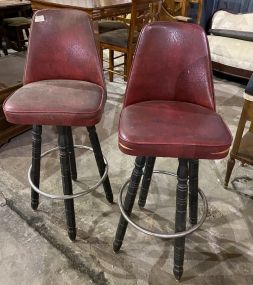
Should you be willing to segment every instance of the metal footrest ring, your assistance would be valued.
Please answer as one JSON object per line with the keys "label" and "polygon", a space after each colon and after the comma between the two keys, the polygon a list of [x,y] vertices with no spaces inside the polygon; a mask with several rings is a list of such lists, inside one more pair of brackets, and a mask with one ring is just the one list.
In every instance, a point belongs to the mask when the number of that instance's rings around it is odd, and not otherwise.
{"label": "metal footrest ring", "polygon": [[[103,182],[107,176],[108,174],[108,163],[105,157],[103,157],[105,164],[105,170],[103,175],[99,181],[94,185],[83,191],[70,195],[55,195],[43,192],[39,188],[35,186],[31,179],[31,174],[32,164],[29,168],[28,173],[28,179],[29,183],[33,190],[42,195],[49,198],[53,199],[64,200],[76,198],[87,194],[98,188]],[[82,145],[74,145],[74,148],[82,149],[86,149],[93,152],[93,149],[90,147]],[[41,158],[45,157],[46,155],[59,149],[59,147],[55,147],[45,152],[41,155]]]}
{"label": "metal footrest ring", "polygon": [[[130,177],[123,185],[119,191],[118,202],[120,210],[125,219],[135,228],[145,234],[165,239],[171,239],[183,237],[190,234],[198,229],[204,222],[206,218],[208,211],[208,205],[207,200],[205,195],[201,189],[198,189],[199,194],[202,199],[204,208],[203,209],[203,213],[198,223],[187,230],[181,232],[173,233],[159,233],[148,230],[146,228],[142,227],[131,220],[126,213],[123,207],[122,197],[123,193],[123,192],[130,181]],[[175,174],[170,172],[164,171],[156,170],[152,173],[164,174],[172,176],[178,176]]]}

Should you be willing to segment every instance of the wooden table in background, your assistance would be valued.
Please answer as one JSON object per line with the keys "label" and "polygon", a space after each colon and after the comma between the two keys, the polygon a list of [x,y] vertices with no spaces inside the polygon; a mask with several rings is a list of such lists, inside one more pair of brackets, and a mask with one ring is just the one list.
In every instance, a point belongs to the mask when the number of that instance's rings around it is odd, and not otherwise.
{"label": "wooden table in background", "polygon": [[63,8],[76,9],[81,10],[86,12],[91,16],[93,20],[97,20],[105,18],[109,18],[115,16],[130,13],[131,9],[131,4],[132,4],[131,0],[31,0],[31,4],[34,11],[48,8]]}
{"label": "wooden table in background", "polygon": [[31,4],[30,1],[24,0],[0,0],[0,10],[1,12],[4,11],[16,9],[21,9],[28,6],[29,8]]}

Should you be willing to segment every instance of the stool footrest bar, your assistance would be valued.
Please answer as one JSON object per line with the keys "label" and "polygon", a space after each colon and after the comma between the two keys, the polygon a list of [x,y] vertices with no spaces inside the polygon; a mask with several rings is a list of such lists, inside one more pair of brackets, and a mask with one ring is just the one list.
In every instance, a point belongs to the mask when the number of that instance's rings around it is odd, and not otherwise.
{"label": "stool footrest bar", "polygon": [[[126,220],[130,224],[135,228],[140,231],[148,235],[149,235],[165,239],[171,239],[183,237],[190,234],[198,229],[204,222],[206,218],[208,211],[208,205],[207,200],[205,195],[201,189],[198,189],[198,193],[199,193],[201,198],[202,198],[204,209],[203,207],[203,212],[202,216],[197,224],[186,230],[181,232],[173,233],[159,233],[152,231],[146,229],[146,228],[142,227],[131,220],[128,216],[123,207],[122,196],[124,191],[126,187],[129,183],[130,181],[130,177],[123,185],[120,190],[119,192],[118,201],[119,207],[122,214]],[[152,173],[164,174],[172,176],[178,176],[175,174],[170,172],[164,171],[156,170]]]}
{"label": "stool footrest bar", "polygon": [[[34,185],[31,178],[31,172],[32,166],[29,167],[28,174],[28,180],[33,190],[42,195],[48,198],[62,200],[64,200],[76,198],[81,196],[86,195],[99,187],[103,182],[106,178],[108,174],[108,163],[105,157],[103,157],[105,164],[105,170],[103,175],[99,181],[94,185],[89,187],[85,190],[74,194],[72,195],[55,195],[47,193],[44,192]],[[74,148],[83,149],[85,149],[93,152],[93,149],[90,147],[82,145],[74,145]],[[55,151],[59,149],[60,148],[56,147],[45,152],[41,155],[41,159],[42,158],[50,153]]]}

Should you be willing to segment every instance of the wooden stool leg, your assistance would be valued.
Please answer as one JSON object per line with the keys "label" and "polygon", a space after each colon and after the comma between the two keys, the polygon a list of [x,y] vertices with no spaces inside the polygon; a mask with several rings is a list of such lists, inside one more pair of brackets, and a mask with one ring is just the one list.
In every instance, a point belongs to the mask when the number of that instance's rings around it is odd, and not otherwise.
{"label": "wooden stool leg", "polygon": [[22,51],[23,47],[22,45],[23,39],[23,33],[22,29],[16,28],[17,42],[17,47],[18,51]]}
{"label": "wooden stool leg", "polygon": [[[93,127],[87,127],[91,144],[93,149],[94,154],[98,168],[100,176],[102,177],[104,173],[105,169],[106,166],[104,161],[102,152],[98,137],[97,135],[95,126],[91,126]],[[109,179],[108,174],[103,183],[104,190],[108,201],[108,202],[113,203],[113,195]]]}
{"label": "wooden stool leg", "polygon": [[100,50],[100,57],[102,65],[103,68],[103,49],[100,45],[99,52]]}
{"label": "wooden stool leg", "polygon": [[191,225],[195,225],[197,224],[198,216],[198,179],[199,161],[197,160],[189,160],[189,217]]}
{"label": "wooden stool leg", "polygon": [[[178,176],[178,180],[176,196],[176,209],[175,228],[175,232],[180,232],[186,230],[186,220],[187,204],[188,184],[187,186],[188,174],[188,160],[184,159],[179,159],[179,164],[177,176]],[[179,280],[181,279],[183,272],[184,255],[185,245],[185,237],[180,238],[176,238],[174,246],[174,265],[173,272],[176,279]]]}
{"label": "wooden stool leg", "polygon": [[227,170],[226,172],[224,186],[227,187],[229,182],[232,171],[235,164],[234,154],[235,156],[238,152],[243,134],[243,133],[247,119],[247,111],[245,106],[246,104],[244,103],[243,109],[241,114],[237,129],[235,138],[233,144],[232,149],[230,153],[230,158],[228,161],[227,166]]}
{"label": "wooden stool leg", "polygon": [[25,28],[25,30],[24,28],[27,39],[29,39],[29,28]]}
{"label": "wooden stool leg", "polygon": [[114,70],[114,52],[113,50],[109,50],[109,71],[110,69],[109,74],[109,81],[112,82],[113,82],[113,79],[114,75],[112,71]]}
{"label": "wooden stool leg", "polygon": [[133,53],[133,50],[129,50],[128,54],[127,55],[127,65],[126,69],[127,75],[126,79],[128,80],[128,78],[130,71],[132,63],[133,55],[134,51]]}
{"label": "wooden stool leg", "polygon": [[155,162],[156,158],[154,157],[148,157],[146,161],[146,163],[143,177],[140,194],[139,197],[138,204],[140,207],[144,207],[145,206],[148,193],[150,185],[154,167]]}
{"label": "wooden stool leg", "polygon": [[124,81],[127,81],[128,77],[127,70],[127,53],[125,53],[124,56]]}
{"label": "wooden stool leg", "polygon": [[232,171],[234,167],[235,163],[235,159],[231,157],[230,157],[227,163],[227,169],[226,173],[224,186],[227,187],[232,173]]}
{"label": "wooden stool leg", "polygon": [[[34,125],[33,127],[32,134],[32,160],[31,179],[32,181],[37,188],[39,188],[40,180],[40,171],[41,151],[41,142],[42,126],[38,125]],[[39,194],[36,192],[31,188],[31,205],[32,209],[36,210],[38,208],[39,202]]]}
{"label": "wooden stool leg", "polygon": [[[125,199],[123,208],[129,217],[131,214],[135,199],[138,188],[141,178],[142,174],[142,170],[145,164],[145,157],[137,157],[135,161],[135,166],[131,176],[131,178],[128,189]],[[126,231],[128,223],[125,219],[122,214],[121,214],[117,230],[113,244],[113,249],[116,253],[120,250]]]}
{"label": "wooden stool leg", "polygon": [[0,27],[0,32],[2,32],[1,44],[3,52],[4,52],[4,55],[8,55],[8,39],[6,34],[6,30]]}
{"label": "wooden stool leg", "polygon": [[[68,149],[68,137],[67,139],[68,132],[67,127],[58,127],[59,136],[58,137],[58,141],[60,156],[61,171],[62,177],[63,191],[64,195],[71,195],[73,194],[72,189],[72,185],[70,169],[70,163]],[[69,200],[64,200],[65,207],[66,221],[67,219],[68,233],[69,237],[71,240],[75,240],[76,236],[75,210],[74,209],[74,199],[67,199]]]}
{"label": "wooden stool leg", "polygon": [[76,163],[74,147],[73,140],[72,131],[71,127],[67,127],[67,136],[68,140],[69,156],[70,162],[71,174],[72,180],[76,181],[77,179],[77,174]]}

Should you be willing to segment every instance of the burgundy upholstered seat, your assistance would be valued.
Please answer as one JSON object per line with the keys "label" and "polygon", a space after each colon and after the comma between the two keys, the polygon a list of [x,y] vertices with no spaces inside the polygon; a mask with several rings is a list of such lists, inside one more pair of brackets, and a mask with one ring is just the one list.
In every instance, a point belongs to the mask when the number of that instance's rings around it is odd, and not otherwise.
{"label": "burgundy upholstered seat", "polygon": [[[215,111],[214,91],[210,58],[208,44],[205,33],[201,27],[193,24],[189,24],[166,22],[156,22],[145,26],[140,34],[130,73],[119,124],[119,147],[121,151],[127,154],[136,156],[135,165],[130,178],[121,188],[120,193],[121,215],[113,244],[114,251],[118,252],[121,248],[128,224],[132,220],[127,220],[131,214],[140,183],[141,183],[138,205],[144,208],[146,201],[157,157],[178,157],[179,163],[176,175],[165,171],[154,171],[163,174],[177,176],[175,228],[175,233],[167,235],[163,234],[164,238],[175,238],[174,251],[174,266],[173,271],[177,281],[182,277],[183,271],[185,244],[185,236],[190,233],[186,229],[187,204],[189,203],[189,219],[192,226],[192,231],[196,230],[204,220],[207,213],[207,201],[203,192],[198,188],[198,179],[199,159],[222,159],[228,154],[232,139],[231,133],[222,119]],[[202,219],[198,219],[198,192],[205,201]],[[153,232],[131,223],[138,229],[145,233],[161,237],[161,233]],[[128,189],[123,203],[121,205],[122,192],[128,184]]]}
{"label": "burgundy upholstered seat", "polygon": [[43,80],[25,85],[10,96],[4,107],[6,117],[9,122],[20,124],[56,125],[83,126],[95,125],[100,121],[105,103],[105,92],[103,88],[96,84],[88,82],[75,80]]}
{"label": "burgundy upholstered seat", "polygon": [[[124,104],[119,125],[119,148],[126,154],[138,156],[149,156],[176,157],[192,159],[217,159],[225,157],[228,153],[232,138],[230,132],[219,115],[215,111],[214,95],[207,41],[204,33],[198,25],[187,25],[176,23],[158,23],[146,26],[140,37],[132,71],[127,87]],[[193,41],[199,43],[191,48]],[[159,51],[155,56],[154,50]],[[192,39],[188,40],[190,34]]]}
{"label": "burgundy upholstered seat", "polygon": [[[71,126],[82,126],[87,128],[92,148],[98,168],[98,172],[101,178],[93,188],[94,190],[102,183],[108,202],[113,203],[113,195],[106,169],[106,161],[103,156],[95,126],[101,119],[106,99],[106,91],[102,67],[97,48],[91,18],[83,11],[64,9],[48,9],[38,11],[33,15],[24,75],[23,86],[9,97],[4,104],[3,109],[8,121],[15,124],[26,124],[33,125],[32,138],[32,166],[29,175],[31,187],[31,206],[35,211],[39,204],[39,193],[51,198],[64,200],[68,234],[71,240],[76,239],[76,229],[74,205],[74,198],[89,193],[88,191],[73,195],[72,186],[72,180],[77,180],[77,174],[73,139]],[[58,132],[58,148],[60,157],[63,191],[64,195],[56,196],[45,193],[39,189],[40,179],[41,145],[42,128],[45,125],[57,126]],[[78,148],[88,148],[83,145]],[[47,153],[58,149],[54,148]]]}
{"label": "burgundy upholstered seat", "polygon": [[171,102],[165,101],[147,101],[128,106],[122,110],[119,131],[119,146],[122,152],[131,155],[139,156],[172,157],[188,158],[189,159],[197,158],[216,159],[223,158],[228,152],[231,141],[231,137],[224,123],[219,115],[207,108],[190,103],[179,102],[175,101]]}
{"label": "burgundy upholstered seat", "polygon": [[[94,40],[93,28],[87,15],[73,10],[68,12],[53,10],[37,12],[31,27],[31,32],[32,40],[29,45],[26,65],[24,77],[24,86],[18,90],[8,99],[3,108],[7,119],[11,122],[17,124],[31,124],[81,126],[94,125],[99,122],[102,114],[106,97],[105,85],[99,57],[94,51],[97,48]],[[44,17],[44,21],[36,20],[40,17]],[[70,12],[75,16],[69,17]]]}

